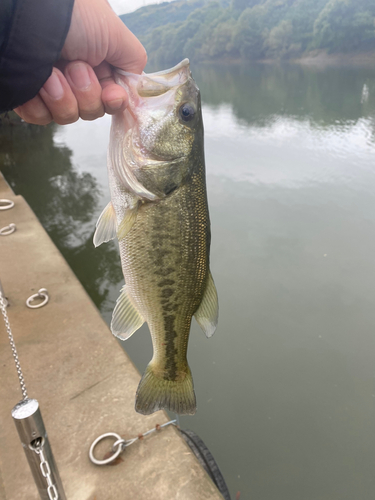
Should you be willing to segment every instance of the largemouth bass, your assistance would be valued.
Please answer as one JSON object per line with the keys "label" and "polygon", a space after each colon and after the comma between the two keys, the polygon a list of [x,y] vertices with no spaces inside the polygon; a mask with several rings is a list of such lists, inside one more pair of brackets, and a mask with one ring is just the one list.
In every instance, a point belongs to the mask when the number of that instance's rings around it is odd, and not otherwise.
{"label": "largemouth bass", "polygon": [[208,338],[215,332],[218,318],[217,292],[209,269],[210,225],[206,192],[202,116],[199,90],[190,73],[189,62],[187,58],[172,69],[156,73],[138,75],[117,71],[117,82],[125,88],[129,96],[129,105],[124,113],[113,116],[108,157],[108,169],[111,200],[98,219],[94,240],[95,247],[118,236],[125,284],[113,312],[111,328],[113,334],[123,340],[129,338],[144,322],[148,322],[153,344],[153,356],[141,380],[137,391],[135,407],[139,413],[148,414],[164,408],[180,414],[195,414],[196,402],[191,373],[187,361],[187,350],[191,321],[193,314]]}

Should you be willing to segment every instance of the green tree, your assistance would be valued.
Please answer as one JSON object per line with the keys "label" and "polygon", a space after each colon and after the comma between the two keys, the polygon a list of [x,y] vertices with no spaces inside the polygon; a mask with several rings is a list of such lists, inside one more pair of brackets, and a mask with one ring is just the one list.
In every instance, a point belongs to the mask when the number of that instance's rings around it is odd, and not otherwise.
{"label": "green tree", "polygon": [[375,49],[374,21],[375,17],[375,0],[178,0],[174,2],[149,6],[122,17],[136,35],[140,36],[147,49],[149,60],[160,65],[174,64],[184,57],[200,61],[219,58],[234,57],[250,60],[262,59],[266,57],[276,59],[297,57],[309,50],[319,48],[334,52]]}
{"label": "green tree", "polygon": [[211,35],[204,45],[202,46],[201,53],[206,54],[211,58],[224,57],[230,55],[234,52],[233,39],[233,35],[234,29],[236,22],[232,17],[228,20],[223,22],[218,23],[212,31]]}
{"label": "green tree", "polygon": [[280,24],[272,29],[269,34],[266,40],[264,45],[266,50],[267,55],[272,57],[274,56],[283,57],[287,55],[293,42],[293,27],[290,21],[282,20]]}
{"label": "green tree", "polygon": [[315,22],[314,27],[314,43],[316,47],[322,48],[326,48],[331,51],[346,51],[358,49],[362,46],[374,41],[374,23],[375,7],[374,3],[367,0],[330,0],[321,12]]}
{"label": "green tree", "polygon": [[263,6],[258,5],[252,8],[245,9],[240,16],[234,29],[233,40],[233,47],[243,58],[250,59],[258,59],[264,57],[264,41],[268,34],[266,23],[267,9]]}

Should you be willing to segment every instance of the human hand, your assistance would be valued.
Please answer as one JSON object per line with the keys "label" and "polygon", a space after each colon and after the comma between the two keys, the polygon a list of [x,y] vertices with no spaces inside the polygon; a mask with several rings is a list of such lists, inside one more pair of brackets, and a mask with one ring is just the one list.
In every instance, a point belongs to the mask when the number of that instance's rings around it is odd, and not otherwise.
{"label": "human hand", "polygon": [[106,113],[113,114],[127,107],[128,99],[125,89],[115,83],[110,64],[129,72],[141,73],[147,61],[147,56],[144,48],[137,38],[132,34],[111,8],[107,0],[75,0],[70,27],[59,62],[37,96],[15,109],[16,113],[27,122],[41,125],[45,125],[53,121],[61,125],[75,122],[80,117],[85,120],[94,120]]}

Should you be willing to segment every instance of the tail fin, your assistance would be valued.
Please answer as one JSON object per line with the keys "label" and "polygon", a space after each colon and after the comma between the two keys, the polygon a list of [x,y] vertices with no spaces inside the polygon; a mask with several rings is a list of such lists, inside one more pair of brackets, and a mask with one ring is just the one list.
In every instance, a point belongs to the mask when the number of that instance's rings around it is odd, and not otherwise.
{"label": "tail fin", "polygon": [[196,400],[193,385],[192,374],[187,366],[187,372],[183,381],[173,381],[158,377],[154,373],[150,364],[149,364],[146,369],[137,389],[135,408],[137,412],[146,415],[162,409],[167,409],[175,413],[182,414],[195,414],[196,410]]}

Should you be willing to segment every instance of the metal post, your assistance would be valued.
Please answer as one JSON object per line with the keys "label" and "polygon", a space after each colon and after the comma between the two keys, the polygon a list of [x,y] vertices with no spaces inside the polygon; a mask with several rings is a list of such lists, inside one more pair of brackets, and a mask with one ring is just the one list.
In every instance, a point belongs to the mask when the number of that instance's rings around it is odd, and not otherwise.
{"label": "metal post", "polygon": [[19,402],[12,410],[12,415],[31,470],[40,496],[42,500],[66,500],[66,498],[56,464],[54,460],[52,452],[37,400],[33,399],[26,399]]}

